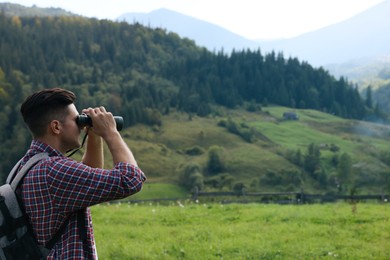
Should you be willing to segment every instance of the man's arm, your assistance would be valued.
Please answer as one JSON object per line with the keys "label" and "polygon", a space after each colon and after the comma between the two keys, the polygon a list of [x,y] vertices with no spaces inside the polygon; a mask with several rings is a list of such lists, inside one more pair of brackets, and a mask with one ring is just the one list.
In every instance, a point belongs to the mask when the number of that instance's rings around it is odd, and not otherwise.
{"label": "man's arm", "polygon": [[103,142],[101,137],[96,135],[93,131],[88,131],[88,134],[86,148],[82,161],[84,164],[94,168],[103,168],[104,166]]}
{"label": "man's arm", "polygon": [[121,162],[126,162],[131,164],[137,166],[137,163],[131,151],[120,135],[118,131],[115,132],[104,137],[103,138],[106,142],[111,153],[113,160],[114,164]]}

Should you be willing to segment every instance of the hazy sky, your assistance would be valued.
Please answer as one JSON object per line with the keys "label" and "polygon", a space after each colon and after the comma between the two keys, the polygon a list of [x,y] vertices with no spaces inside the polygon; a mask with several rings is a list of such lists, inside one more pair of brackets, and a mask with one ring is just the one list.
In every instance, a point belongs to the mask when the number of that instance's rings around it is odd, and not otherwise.
{"label": "hazy sky", "polygon": [[59,7],[77,14],[103,19],[114,19],[127,12],[149,12],[161,8],[166,8],[172,10],[216,24],[249,39],[266,39],[289,38],[333,24],[347,19],[381,2],[390,0],[54,0],[8,0],[3,2],[17,3],[29,7],[33,5],[40,7]]}

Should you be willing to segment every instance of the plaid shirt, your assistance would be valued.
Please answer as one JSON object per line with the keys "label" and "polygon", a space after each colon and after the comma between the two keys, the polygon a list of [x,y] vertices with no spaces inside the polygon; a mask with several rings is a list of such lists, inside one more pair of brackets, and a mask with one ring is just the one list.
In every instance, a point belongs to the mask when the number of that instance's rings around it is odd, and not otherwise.
{"label": "plaid shirt", "polygon": [[[146,179],[145,175],[138,167],[125,163],[118,163],[110,170],[90,167],[64,156],[60,152],[41,142],[34,139],[22,162],[22,166],[35,154],[43,152],[48,153],[50,157],[41,161],[31,169],[24,179],[21,188],[22,197],[26,212],[38,242],[43,245],[47,244],[66,221],[67,223],[60,239],[56,242],[47,259],[97,259],[94,242],[91,215],[88,207],[100,203],[126,197],[141,190],[142,184]],[[80,209],[84,211],[86,239],[83,243],[79,236],[77,213]]]}

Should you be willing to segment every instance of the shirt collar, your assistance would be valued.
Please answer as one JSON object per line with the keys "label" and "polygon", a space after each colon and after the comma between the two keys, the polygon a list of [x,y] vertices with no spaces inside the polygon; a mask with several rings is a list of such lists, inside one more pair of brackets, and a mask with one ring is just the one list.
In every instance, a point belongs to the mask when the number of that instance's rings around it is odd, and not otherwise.
{"label": "shirt collar", "polygon": [[30,154],[43,153],[48,153],[50,157],[51,156],[63,156],[62,153],[55,149],[49,145],[42,142],[38,140],[33,140],[30,147],[29,151],[26,153]]}

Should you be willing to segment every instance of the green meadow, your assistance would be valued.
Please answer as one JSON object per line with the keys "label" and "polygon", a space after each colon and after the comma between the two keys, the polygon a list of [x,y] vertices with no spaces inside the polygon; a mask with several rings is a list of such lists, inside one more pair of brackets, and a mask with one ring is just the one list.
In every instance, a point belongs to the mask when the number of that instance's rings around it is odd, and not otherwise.
{"label": "green meadow", "polygon": [[390,259],[390,224],[389,220],[390,208],[389,204],[364,203],[354,204],[344,203],[305,205],[247,204],[218,204],[196,203],[188,201],[178,201],[169,205],[129,203],[100,205],[92,207],[95,236],[100,259]]}

